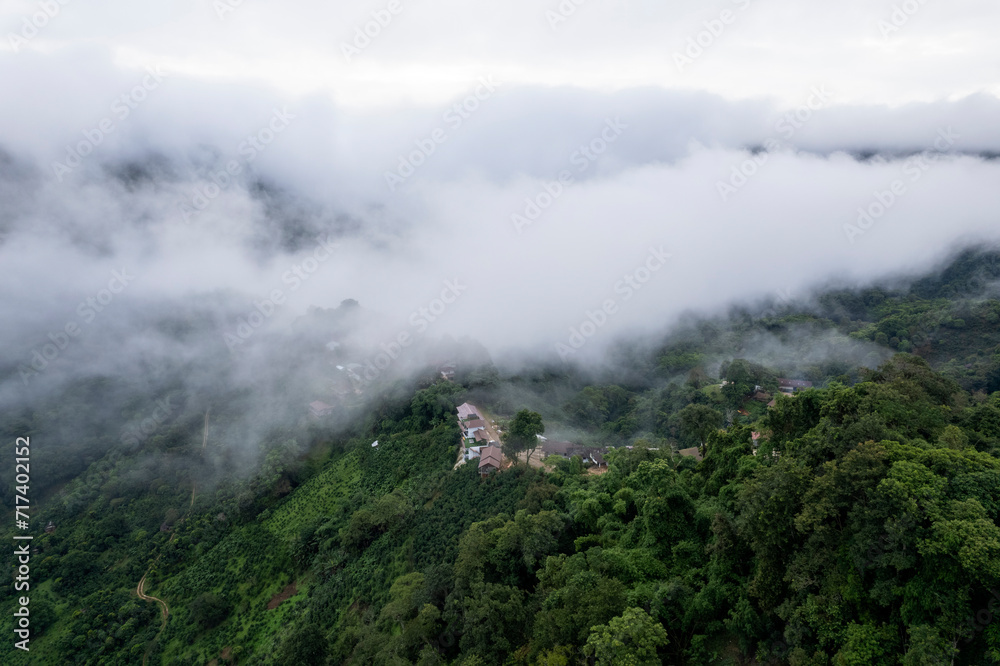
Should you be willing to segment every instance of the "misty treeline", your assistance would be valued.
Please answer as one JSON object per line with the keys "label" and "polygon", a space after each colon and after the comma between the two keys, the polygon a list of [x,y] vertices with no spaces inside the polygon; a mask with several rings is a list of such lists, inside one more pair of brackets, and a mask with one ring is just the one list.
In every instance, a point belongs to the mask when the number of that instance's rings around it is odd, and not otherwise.
{"label": "misty treeline", "polygon": [[[75,372],[53,392],[4,412],[4,437],[30,436],[51,449],[41,458],[32,521],[56,527],[33,541],[32,652],[28,660],[6,643],[0,647],[3,663],[315,664],[675,663],[680,664],[1000,664],[1000,627],[992,620],[1000,575],[1000,369],[996,256],[969,252],[933,276],[899,285],[826,291],[808,303],[765,304],[763,311],[735,310],[724,318],[691,321],[660,341],[621,342],[598,367],[521,363],[514,372],[492,366],[473,343],[430,345],[414,361],[349,392],[326,421],[309,420],[305,408],[341,354],[364,356],[369,349],[325,350],[332,328],[344,340],[359,314],[356,304],[311,313],[294,327],[294,348],[262,333],[246,353],[156,359],[145,375]],[[612,448],[605,474],[592,474],[579,456],[538,471],[520,464],[481,480],[473,463],[454,468],[460,440],[454,406],[472,399],[503,423],[522,407],[540,412],[550,437]],[[789,398],[775,393],[779,377],[812,381],[816,385]],[[171,615],[162,631],[158,607],[134,595],[145,574],[145,592],[168,603]],[[441,380],[436,363],[458,359],[455,381]],[[699,446],[704,461],[675,453]],[[0,604],[12,607],[12,590],[5,588]]]}

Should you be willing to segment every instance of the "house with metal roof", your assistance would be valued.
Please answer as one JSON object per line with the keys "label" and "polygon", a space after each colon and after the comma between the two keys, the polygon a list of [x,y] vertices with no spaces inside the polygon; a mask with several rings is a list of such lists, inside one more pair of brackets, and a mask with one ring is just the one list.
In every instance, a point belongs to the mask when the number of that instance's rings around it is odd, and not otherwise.
{"label": "house with metal roof", "polygon": [[481,448],[480,452],[478,469],[481,476],[485,476],[501,469],[503,460],[503,455],[502,451],[499,447],[491,446]]}

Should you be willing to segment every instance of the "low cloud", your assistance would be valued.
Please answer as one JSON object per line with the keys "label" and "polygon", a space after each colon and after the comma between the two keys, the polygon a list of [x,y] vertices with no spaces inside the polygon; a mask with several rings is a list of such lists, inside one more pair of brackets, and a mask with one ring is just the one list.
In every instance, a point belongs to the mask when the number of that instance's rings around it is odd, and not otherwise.
{"label": "low cloud", "polygon": [[[363,367],[411,335],[415,354],[379,372],[406,374],[427,361],[442,362],[439,339],[471,337],[500,359],[536,357],[594,363],[622,337],[657,335],[690,313],[719,314],[730,305],[788,292],[805,293],[834,279],[858,283],[932,266],[957,246],[998,241],[1000,137],[994,120],[1000,101],[988,95],[895,108],[839,104],[831,86],[831,100],[810,104],[814,82],[791,107],[760,100],[728,101],[710,94],[637,88],[604,94],[578,88],[513,85],[485,69],[480,76],[497,84],[488,95],[476,84],[444,104],[358,112],[318,94],[291,96],[251,84],[214,85],[169,70],[154,87],[148,70],[115,67],[100,49],[44,57],[33,50],[0,60],[0,77],[33,85],[0,110],[0,259],[8,276],[0,288],[0,313],[5,323],[0,398],[7,406],[45,397],[81,378],[104,375],[136,379],[152,373],[162,389],[180,375],[187,395],[209,395],[220,382],[255,392],[253,418],[234,430],[254,442],[280,420],[295,417],[322,379],[316,359],[326,341],[343,342]],[[311,307],[332,308],[353,297],[371,314],[338,332],[304,333],[296,327]],[[385,173],[398,172],[402,159],[412,171],[392,189]],[[877,217],[869,208],[888,192],[895,198]],[[135,105],[124,118],[113,115],[123,94]],[[67,171],[57,169],[75,149],[80,163]],[[109,286],[117,273],[129,278],[118,292]],[[923,156],[931,167],[912,172],[913,158]],[[943,134],[954,138],[945,151],[936,143]],[[163,359],[171,359],[170,372],[156,373]],[[152,419],[155,404],[133,418]],[[862,234],[851,233],[867,210]],[[719,182],[736,189],[722,197]]]}

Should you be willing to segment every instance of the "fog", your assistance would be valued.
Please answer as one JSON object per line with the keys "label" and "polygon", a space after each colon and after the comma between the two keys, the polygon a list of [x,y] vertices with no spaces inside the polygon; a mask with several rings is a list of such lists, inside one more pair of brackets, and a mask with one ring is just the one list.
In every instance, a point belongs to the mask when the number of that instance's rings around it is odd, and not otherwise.
{"label": "fog", "polygon": [[[41,131],[5,137],[5,243],[0,251],[11,276],[3,295],[16,327],[36,325],[102,287],[116,268],[135,276],[121,300],[182,301],[218,291],[238,293],[249,304],[279,289],[288,297],[268,326],[302,315],[308,306],[334,307],[346,297],[403,324],[456,284],[456,301],[426,320],[433,334],[470,335],[496,352],[555,349],[583,322],[610,303],[591,347],[631,329],[661,329],[686,310],[713,312],[733,302],[789,290],[801,292],[836,276],[862,281],[930,265],[956,246],[996,237],[998,163],[981,155],[1000,150],[994,118],[1000,102],[985,96],[893,109],[869,107],[777,108],[759,101],[730,103],[712,95],[643,90],[607,94],[561,88],[480,88],[438,109],[405,108],[358,116],[316,99],[285,100],[265,90],[206,88],[165,74],[162,83],[122,121],[112,111],[77,103]],[[26,125],[40,99],[5,106],[4,128]],[[108,63],[105,94],[86,89],[96,100],[114,100],[114,69]],[[452,111],[470,99],[476,104],[464,119]],[[111,133],[99,130],[103,117],[114,119]]]}
{"label": "fog", "polygon": [[[0,81],[12,94],[0,106],[0,315],[3,319],[0,400],[12,407],[50,398],[82,377],[117,376],[158,395],[178,382],[188,399],[220,390],[249,390],[254,420],[231,439],[249,440],[302,412],[321,376],[322,342],[336,339],[344,346],[337,359],[363,364],[385,349],[406,348],[385,373],[397,378],[449,359],[455,339],[513,368],[531,359],[597,365],[621,339],[656,339],[690,315],[719,315],[730,306],[791,294],[804,296],[828,283],[861,284],[931,268],[958,248],[998,239],[1000,125],[992,36],[962,11],[996,15],[989,2],[922,8],[900,31],[881,36],[877,22],[893,8],[795,9],[788,3],[723,3],[713,10],[625,2],[579,7],[565,26],[535,8],[534,23],[514,20],[526,2],[499,9],[409,8],[350,61],[342,48],[381,5],[341,11],[308,5],[310,20],[292,26],[293,11],[229,2],[232,13],[192,2],[160,2],[139,13],[109,1],[87,13],[69,3],[30,39],[17,40],[36,5],[16,2],[2,14],[11,33],[0,59]],[[739,19],[688,65],[678,67],[674,54],[725,9]],[[364,316],[345,315],[337,326],[299,319],[314,307],[335,309],[345,298],[360,301]],[[789,31],[794,22],[826,26],[810,35]],[[928,43],[947,52],[936,65],[928,65]],[[771,358],[773,341],[760,340],[758,358]],[[48,344],[56,357],[37,360]]]}

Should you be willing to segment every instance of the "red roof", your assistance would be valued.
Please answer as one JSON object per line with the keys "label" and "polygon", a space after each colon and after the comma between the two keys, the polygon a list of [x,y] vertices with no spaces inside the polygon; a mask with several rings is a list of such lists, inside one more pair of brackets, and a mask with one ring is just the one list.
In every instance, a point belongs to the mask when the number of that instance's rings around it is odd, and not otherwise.
{"label": "red roof", "polygon": [[542,443],[542,452],[546,455],[557,455],[569,457],[577,453],[578,446],[570,442],[548,440]]}
{"label": "red roof", "polygon": [[503,460],[503,455],[500,448],[493,446],[487,446],[481,449],[480,456],[479,468],[481,471],[485,467],[492,466],[499,470]]}
{"label": "red roof", "polygon": [[466,402],[457,407],[457,411],[459,419],[462,420],[469,418],[474,415],[478,415],[478,407]]}

